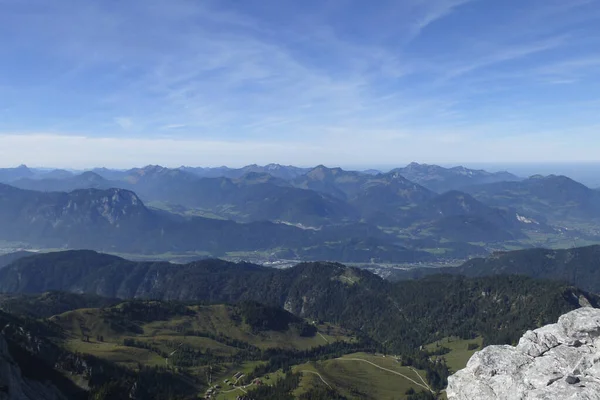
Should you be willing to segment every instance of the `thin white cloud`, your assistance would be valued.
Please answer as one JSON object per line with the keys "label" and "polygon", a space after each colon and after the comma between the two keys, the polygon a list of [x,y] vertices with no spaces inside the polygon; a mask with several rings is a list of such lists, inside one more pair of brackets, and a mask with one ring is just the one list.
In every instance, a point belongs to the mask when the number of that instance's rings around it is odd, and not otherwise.
{"label": "thin white cloud", "polygon": [[446,72],[446,79],[456,78],[483,68],[497,64],[525,58],[539,53],[554,49],[565,44],[568,38],[565,36],[560,36],[545,40],[531,43],[512,45],[504,45],[499,49],[495,48],[488,54],[453,68]]}
{"label": "thin white cloud", "polygon": [[187,125],[185,124],[168,124],[170,125],[166,125],[162,128],[167,129],[179,129],[187,127]]}
{"label": "thin white cloud", "polygon": [[134,126],[134,123],[132,119],[127,117],[116,117],[118,118],[114,118],[114,122],[120,127],[125,130],[130,129]]}
{"label": "thin white cloud", "polygon": [[423,1],[416,4],[422,4],[425,8],[423,12],[412,25],[409,36],[409,40],[413,40],[419,36],[425,29],[437,21],[442,19],[450,14],[461,6],[477,0],[441,0],[437,1],[433,0],[434,1]]}
{"label": "thin white cloud", "polygon": [[537,68],[531,72],[535,75],[540,76],[546,81],[553,84],[560,83],[573,83],[579,80],[589,77],[593,79],[597,79],[600,67],[600,57],[596,56],[579,58],[560,61]]}

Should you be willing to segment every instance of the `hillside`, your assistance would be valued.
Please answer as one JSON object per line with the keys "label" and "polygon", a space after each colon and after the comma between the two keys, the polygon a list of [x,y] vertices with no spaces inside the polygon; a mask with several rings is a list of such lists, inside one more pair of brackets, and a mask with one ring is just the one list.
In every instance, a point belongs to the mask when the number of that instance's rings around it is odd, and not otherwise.
{"label": "hillside", "polygon": [[[313,325],[281,309],[250,302],[233,305],[212,305],[149,301],[128,301],[109,307],[76,309],[52,316],[47,320],[34,321],[0,312],[0,326],[5,326],[0,343],[0,364],[5,378],[10,370],[12,374],[9,384],[11,393],[17,393],[19,387],[25,387],[31,398],[112,400],[117,399],[163,400],[190,399],[205,395],[211,398],[230,399],[247,392],[260,396],[261,390],[276,391],[285,384],[285,392],[293,391],[303,399],[340,398],[355,399],[390,398],[395,389],[418,391],[425,387],[426,372],[398,364],[390,365],[385,359],[372,353],[377,346],[368,340],[349,336],[348,332],[332,324]],[[377,385],[371,388],[377,397],[346,389],[354,387],[354,379],[374,379]],[[350,370],[344,375],[334,375],[329,368],[342,360]],[[323,378],[314,380],[318,370],[336,386],[324,388]],[[2,352],[5,336],[15,359]],[[377,368],[368,366],[365,362],[383,364],[390,372],[382,372]],[[399,375],[393,380],[385,379],[391,372]]]}
{"label": "hillside", "polygon": [[456,273],[472,276],[486,276],[500,274],[518,274],[540,279],[549,279],[567,282],[588,291],[600,293],[600,246],[590,246],[586,247],[561,250],[533,249],[509,252],[500,252],[486,258],[477,258],[468,261],[456,269]]}
{"label": "hillside", "polygon": [[[428,190],[406,180],[398,174],[385,174],[371,175],[357,172],[319,166],[302,175],[295,175],[291,181],[269,174],[277,169],[246,167],[243,174],[228,174],[217,176],[198,174],[189,169],[171,169],[158,166],[148,166],[143,168],[136,168],[119,173],[118,180],[108,180],[96,172],[88,172],[63,179],[22,179],[12,182],[14,186],[25,189],[49,192],[95,188],[99,189],[118,188],[134,191],[141,199],[171,211],[183,207],[198,215],[212,215],[241,222],[264,221],[282,221],[310,226],[357,221],[362,217],[369,221],[377,222],[379,218],[395,219],[404,207],[416,204],[433,197]],[[113,179],[116,175],[98,171]]]}
{"label": "hillside", "polygon": [[34,177],[35,173],[25,165],[21,165],[15,168],[0,168],[0,182],[11,182],[20,179],[25,178],[29,178]]}
{"label": "hillside", "polygon": [[133,191],[145,202],[164,205],[168,210],[173,210],[175,206],[182,206],[196,211],[196,215],[213,215],[241,222],[264,221],[283,221],[311,226],[357,220],[358,214],[351,206],[335,198],[309,190],[304,190],[292,187],[284,180],[276,178],[266,173],[248,172],[234,179],[224,177],[202,178],[185,170],[164,168],[159,166],[149,166],[142,168],[136,168],[122,173],[118,180],[107,180],[97,173],[90,171],[62,179],[47,178],[37,179],[18,179],[10,185],[23,189],[47,192],[69,192],[79,189],[102,189],[119,188]]}
{"label": "hillside", "polygon": [[361,224],[335,226],[321,230],[300,228],[281,223],[259,222],[242,224],[230,221],[193,217],[185,217],[148,209],[135,193],[121,189],[98,190],[94,189],[79,190],[68,193],[54,192],[47,193],[22,190],[0,183],[0,239],[25,242],[30,244],[52,248],[88,248],[108,251],[140,254],[173,252],[177,253],[194,252],[198,254],[218,256],[230,252],[253,252],[262,251],[268,254],[284,249],[292,254],[288,258],[297,257],[296,251],[306,259],[316,258],[345,261],[369,261],[373,256],[360,251],[360,243],[376,238],[383,246],[376,256],[388,261],[399,261],[411,259],[425,259],[428,255],[403,248],[397,244],[397,240],[374,227],[363,229]]}
{"label": "hillside", "polygon": [[292,182],[294,186],[312,190],[334,196],[347,201],[358,209],[367,217],[380,207],[384,207],[383,212],[394,215],[398,213],[400,207],[414,204],[431,198],[435,195],[425,188],[407,180],[399,174],[394,172],[386,173],[370,174],[354,171],[346,171],[340,168],[330,168],[320,165],[303,175],[298,177]]}
{"label": "hillside", "polygon": [[[242,222],[263,221],[280,221],[317,227],[327,224],[333,224],[358,220],[358,212],[341,200],[309,190],[305,190],[283,185],[270,179],[261,179],[255,175],[247,175],[235,181],[225,178],[202,178],[190,183],[182,182],[179,186],[175,182],[155,183],[150,187],[134,186],[135,190],[144,198],[154,202],[182,205],[200,212],[209,212],[220,217]],[[170,188],[165,192],[164,187]]]}
{"label": "hillside", "polygon": [[0,312],[0,326],[2,330],[0,337],[0,368],[2,372],[3,393],[9,395],[4,398],[14,399],[82,400],[86,399],[105,400],[124,400],[132,397],[140,399],[189,399],[196,393],[197,385],[184,374],[140,364],[134,369],[88,353],[68,350],[68,336],[53,323],[46,320],[35,320],[17,315]]}
{"label": "hillside", "polygon": [[452,190],[437,196],[432,199],[417,206],[404,218],[404,223],[416,225],[416,229],[429,230],[432,235],[448,240],[470,242],[495,242],[512,240],[524,237],[523,229],[529,226],[518,218],[516,211],[508,209],[492,208],[465,193]]}
{"label": "hillside", "polygon": [[498,172],[492,173],[482,170],[476,170],[470,169],[460,166],[450,168],[446,168],[435,165],[421,164],[413,162],[405,167],[393,170],[409,180],[419,184],[437,193],[442,193],[452,190],[460,190],[468,186],[481,184],[510,181],[517,181],[521,179],[507,172]]}
{"label": "hillside", "polygon": [[433,260],[445,262],[485,255],[492,251],[539,247],[557,248],[598,243],[600,232],[595,222],[600,218],[600,193],[565,177],[552,176],[496,182],[508,176],[458,167],[447,169],[429,165],[410,164],[407,169],[438,176],[445,182],[459,176],[470,183],[463,191],[449,190],[439,194],[403,176],[401,168],[387,173],[348,171],[321,165],[308,170],[272,165],[266,167],[248,166],[226,176],[214,169],[215,176],[187,168],[173,169],[154,165],[122,171],[102,169],[76,174],[64,171],[29,170],[34,175],[11,183],[27,190],[17,191],[14,186],[0,185],[0,239],[11,243],[7,248],[87,248],[130,255],[163,254],[167,257],[226,257],[263,262],[279,260],[322,260],[364,263],[414,263]]}
{"label": "hillside", "polygon": [[111,306],[121,302],[117,300],[90,294],[78,294],[66,292],[53,291],[40,294],[0,294],[0,309],[7,313],[36,318],[46,318],[69,311],[84,308],[98,308]]}
{"label": "hillside", "polygon": [[270,164],[263,166],[254,164],[239,168],[218,167],[214,168],[206,167],[189,167],[183,166],[178,169],[193,173],[198,176],[216,178],[220,177],[233,178],[233,179],[240,178],[249,173],[268,174],[274,177],[288,181],[292,180],[297,177],[309,171],[309,168],[302,168],[289,165],[286,166],[278,164]]}
{"label": "hillside", "polygon": [[574,218],[579,219],[600,218],[600,198],[599,193],[567,177],[554,175],[542,176],[537,175],[519,182],[503,182],[472,186],[464,189],[479,200],[490,205],[512,207],[523,213],[558,223],[564,223]]}
{"label": "hillside", "polygon": [[203,212],[208,212],[221,217],[241,222],[264,221],[283,221],[317,227],[326,223],[336,223],[357,219],[357,213],[348,205],[334,198],[308,190],[304,190],[293,187],[283,179],[277,178],[258,168],[245,168],[243,174],[218,177],[200,177],[186,170],[165,168],[158,166],[149,166],[128,171],[123,181],[145,201],[158,202],[186,207]]}
{"label": "hillside", "polygon": [[330,168],[320,165],[305,174],[298,177],[291,183],[296,187],[308,189],[335,197],[345,201],[353,207],[365,221],[382,226],[396,226],[402,218],[411,212],[411,208],[432,198],[436,195],[427,189],[406,179],[396,172],[371,174],[353,171],[346,171],[340,168]]}
{"label": "hillside", "polygon": [[[101,360],[123,376],[116,385],[127,392],[142,374],[129,375],[128,371],[154,371],[154,384],[166,389],[180,382],[178,399],[207,390],[224,400],[244,390],[263,393],[255,378],[272,385],[268,393],[293,390],[297,394],[327,391],[320,398],[374,399],[411,398],[404,392],[435,391],[443,389],[449,372],[445,362],[435,362],[436,357],[445,355],[444,338],[458,337],[485,344],[513,343],[527,330],[556,320],[559,315],[584,305],[598,305],[598,298],[568,285],[516,276],[473,278],[445,275],[433,276],[422,280],[392,283],[363,270],[332,263],[303,263],[289,269],[277,270],[250,264],[208,260],[182,265],[130,261],[89,251],[71,251],[36,255],[20,259],[0,271],[0,291],[16,293],[1,297],[0,304],[14,312],[39,318],[60,311],[49,318],[49,327],[60,333],[42,333],[59,346],[50,358],[52,365],[64,365],[56,360],[77,354],[93,364]],[[86,295],[54,292],[41,295],[26,294],[50,290],[57,289]],[[92,384],[92,390],[99,390],[113,373]],[[104,300],[96,295],[137,300]],[[463,363],[452,361],[453,368],[463,368]],[[245,379],[232,378],[238,371],[245,375]],[[45,332],[49,328],[39,327],[37,332]],[[386,359],[385,353],[398,356]],[[71,379],[82,379],[71,373]]]}
{"label": "hillside", "polygon": [[345,200],[353,197],[360,192],[362,185],[370,179],[369,175],[354,171],[346,171],[340,168],[330,168],[320,165],[291,181],[295,187],[312,190],[323,193]]}
{"label": "hillside", "polygon": [[374,176],[370,176],[362,184],[359,191],[353,195],[349,200],[350,204],[354,205],[362,214],[365,219],[386,226],[396,225],[400,219],[406,215],[412,213],[412,208],[433,198],[435,194],[427,189],[406,179],[399,174],[394,172],[383,174],[379,174]]}
{"label": "hillside", "polygon": [[0,268],[2,268],[16,260],[20,258],[21,258],[35,254],[35,253],[30,252],[26,251],[16,251],[18,252],[14,252],[0,255]]}
{"label": "hillside", "polygon": [[[490,306],[498,308],[497,298],[505,299],[507,308],[499,313],[498,318],[512,320],[510,326],[499,325],[502,329],[519,330],[534,313],[537,319],[546,320],[555,316],[557,312],[577,307],[581,295],[595,304],[596,298],[559,283],[543,282],[513,277],[468,279],[449,276],[433,277],[426,280],[390,283],[366,271],[329,263],[304,263],[290,269],[278,270],[243,263],[237,264],[216,260],[205,260],[183,265],[164,263],[133,262],[88,251],[78,251],[39,255],[18,260],[0,271],[0,292],[37,293],[56,290],[95,294],[108,297],[219,302],[234,302],[252,300],[281,307],[299,316],[338,323],[349,329],[359,329],[379,340],[389,340],[399,348],[410,348],[424,341],[433,341],[440,335],[444,336],[482,333],[480,316]],[[514,312],[528,314],[515,321]],[[485,334],[491,337],[499,333],[495,329]],[[441,320],[449,322],[442,324],[434,322]],[[489,319],[484,326],[491,326]]]}
{"label": "hillside", "polygon": [[31,178],[22,178],[9,183],[13,186],[22,189],[49,192],[70,192],[79,189],[104,189],[124,187],[115,181],[110,181],[93,172],[88,171],[78,175],[61,175],[47,174],[41,177],[35,179]]}
{"label": "hillside", "polygon": [[441,273],[471,277],[486,277],[498,275],[518,275],[538,279],[543,279],[567,283],[593,293],[600,293],[600,246],[594,245],[585,247],[555,250],[538,248],[512,251],[496,252],[489,256],[473,258],[456,267],[426,268],[416,268],[405,270],[394,270],[389,278],[396,281],[403,280],[420,279],[424,277]]}

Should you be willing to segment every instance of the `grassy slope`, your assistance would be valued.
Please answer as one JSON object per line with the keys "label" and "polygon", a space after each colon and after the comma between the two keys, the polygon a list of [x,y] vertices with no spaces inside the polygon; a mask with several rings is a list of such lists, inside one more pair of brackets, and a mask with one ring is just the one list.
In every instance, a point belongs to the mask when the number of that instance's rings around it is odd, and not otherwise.
{"label": "grassy slope", "polygon": [[[417,391],[423,390],[423,388],[411,381],[393,373],[378,368],[371,364],[356,359],[366,360],[383,368],[400,373],[411,379],[421,383],[419,375],[425,380],[425,375],[423,371],[415,371],[407,367],[402,366],[392,357],[384,357],[377,355],[361,353],[356,353],[344,356],[338,359],[307,363],[295,367],[294,371],[311,371],[320,374],[326,382],[350,399],[403,399],[406,391],[411,388]],[[301,393],[314,385],[325,385],[316,374],[304,373],[301,385],[296,394]]]}
{"label": "grassy slope", "polygon": [[[194,316],[177,316],[165,321],[155,321],[141,325],[144,333],[120,332],[103,319],[101,309],[80,309],[52,317],[53,321],[65,329],[68,335],[65,345],[70,350],[94,355],[135,369],[139,363],[149,366],[166,366],[165,358],[150,350],[123,346],[123,340],[129,338],[148,343],[166,352],[174,351],[173,343],[184,343],[189,346],[204,351],[210,349],[214,354],[226,356],[234,354],[239,350],[209,338],[186,336],[176,330],[180,326],[215,333],[222,333],[232,338],[244,341],[264,349],[278,347],[306,349],[337,340],[351,340],[343,330],[335,326],[319,325],[320,334],[307,338],[296,336],[289,332],[265,332],[253,333],[247,326],[232,319],[232,307],[224,305],[206,306],[193,306]],[[367,363],[350,359],[356,358],[368,360],[380,366],[403,374],[421,383],[416,372],[407,367],[402,367],[394,358],[360,353],[341,357],[345,360],[328,360],[308,363],[295,366],[292,371],[303,373],[301,384],[296,392],[297,396],[312,387],[324,384],[316,373],[320,374],[324,380],[349,398],[386,399],[401,399],[408,388],[423,389],[411,381]],[[213,368],[212,384],[223,387],[217,398],[227,400],[235,398],[244,393],[239,389],[234,389],[223,381],[232,378],[236,372],[250,373],[261,361],[237,364],[225,363]],[[272,384],[283,375],[282,370],[260,378],[266,384]],[[207,367],[190,368],[191,375],[207,376]],[[84,335],[89,336],[89,342],[81,340]],[[98,334],[103,336],[103,342],[97,340]],[[199,393],[207,388],[198,387]]]}
{"label": "grassy slope", "polygon": [[[123,341],[128,338],[147,343],[167,353],[174,351],[177,343],[183,343],[190,347],[203,352],[209,350],[216,356],[231,356],[240,350],[209,338],[183,335],[180,327],[216,334],[221,333],[230,338],[246,342],[262,349],[275,348],[284,348],[302,350],[341,340],[352,340],[345,331],[336,326],[320,325],[318,334],[313,337],[301,337],[289,331],[281,332],[272,331],[254,332],[246,325],[234,320],[232,307],[227,305],[189,306],[194,315],[175,316],[167,320],[150,322],[142,324],[143,333],[116,330],[104,317],[101,309],[80,309],[68,312],[52,317],[52,321],[62,327],[67,334],[67,338],[64,342],[65,347],[72,351],[89,354],[136,369],[139,363],[146,366],[166,366],[167,362],[162,356],[151,350],[124,346]],[[229,379],[237,372],[249,373],[261,362],[251,361],[239,364],[225,363],[213,367],[212,384],[223,386],[222,392],[228,390],[224,380]],[[206,378],[208,370],[206,366],[188,368],[191,374]],[[227,393],[222,393],[219,398],[232,399],[243,393],[238,389]],[[266,384],[274,383],[283,373],[282,372],[270,374],[269,379],[261,378]],[[206,389],[198,387],[199,392]],[[83,339],[89,336],[89,342]],[[102,336],[102,341],[97,337]]]}
{"label": "grassy slope", "polygon": [[[465,367],[468,361],[475,352],[481,349],[482,343],[482,338],[480,337],[470,340],[466,340],[454,337],[450,338],[445,338],[439,341],[430,344],[426,346],[426,350],[433,351],[439,346],[449,348],[450,352],[442,356],[445,360],[447,365],[451,372],[455,372]],[[469,344],[477,344],[478,348],[471,350],[467,349]]]}
{"label": "grassy slope", "polygon": [[[392,357],[384,357],[377,355],[362,353],[355,353],[344,356],[339,359],[312,362],[297,365],[291,369],[294,372],[303,374],[299,387],[293,392],[296,397],[314,387],[325,386],[319,375],[331,386],[349,399],[400,400],[406,397],[405,392],[412,387],[416,392],[424,389],[407,379],[393,373],[379,369],[372,365],[354,359],[364,359],[382,367],[402,374],[420,383],[419,375],[425,380],[425,371],[415,371],[401,365]],[[219,400],[231,400],[244,393],[239,390],[221,392],[217,398]],[[264,384],[271,384],[283,376],[283,371],[269,374],[268,379],[260,377]],[[221,380],[220,385],[226,386]],[[245,371],[240,366],[239,371]]]}
{"label": "grassy slope", "polygon": [[[69,312],[53,317],[52,320],[57,323],[70,334],[71,338],[80,340],[83,335],[89,335],[91,341],[96,341],[97,335],[102,335],[105,342],[122,343],[124,338],[134,338],[141,341],[152,340],[156,342],[171,340],[184,340],[184,335],[176,330],[180,327],[217,334],[221,333],[230,338],[246,342],[263,349],[272,348],[307,349],[338,340],[349,340],[339,328],[335,327],[328,336],[324,330],[313,337],[300,337],[289,331],[281,332],[272,331],[258,332],[253,332],[243,324],[235,322],[232,318],[232,308],[224,305],[212,305],[210,306],[194,306],[190,308],[196,313],[192,316],[178,316],[165,321],[156,321],[148,323],[142,325],[144,334],[134,334],[130,332],[118,332],[111,328],[109,323],[103,320],[100,309],[82,309]],[[186,342],[192,344],[196,342],[201,346],[209,346],[212,342],[214,348],[227,347],[207,338],[191,337],[185,337]]]}

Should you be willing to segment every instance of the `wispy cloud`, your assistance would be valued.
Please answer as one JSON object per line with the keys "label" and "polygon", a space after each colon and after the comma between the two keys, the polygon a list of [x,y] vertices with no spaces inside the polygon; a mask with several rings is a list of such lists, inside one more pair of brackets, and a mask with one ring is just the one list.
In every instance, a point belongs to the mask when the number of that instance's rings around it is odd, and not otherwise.
{"label": "wispy cloud", "polygon": [[162,128],[167,129],[181,129],[187,127],[187,125],[183,124],[169,124],[171,125],[166,125]]}
{"label": "wispy cloud", "polygon": [[573,83],[588,76],[598,77],[600,74],[600,56],[591,56],[582,58],[556,62],[537,68],[533,71],[549,83]]}
{"label": "wispy cloud", "polygon": [[459,7],[466,4],[478,0],[435,0],[429,1],[420,2],[424,8],[421,15],[418,16],[416,20],[412,25],[410,29],[409,40],[412,40],[416,38],[429,26],[439,20],[449,15]]}
{"label": "wispy cloud", "polygon": [[118,118],[114,118],[115,123],[120,127],[123,129],[129,129],[133,127],[134,123],[131,118],[125,117],[116,117]]}
{"label": "wispy cloud", "polygon": [[[0,47],[0,57],[7,62],[0,66],[0,108],[9,108],[0,114],[0,132],[50,132],[64,142],[70,131],[93,140],[142,140],[149,155],[159,157],[157,140],[175,139],[163,148],[172,157],[188,154],[180,142],[196,148],[207,143],[223,143],[214,154],[229,157],[216,164],[239,158],[238,150],[225,151],[227,145],[234,149],[253,144],[269,151],[256,152],[274,161],[277,153],[297,159],[281,147],[301,146],[303,142],[318,144],[323,152],[310,147],[301,153],[306,160],[326,162],[328,157],[337,157],[339,162],[359,156],[374,161],[394,147],[405,149],[408,158],[425,157],[427,151],[442,158],[427,145],[440,142],[448,150],[463,154],[457,143],[517,132],[532,134],[546,130],[548,124],[569,128],[568,115],[576,115],[582,124],[591,124],[596,117],[590,109],[574,110],[575,97],[600,89],[593,79],[599,63],[593,47],[600,39],[600,29],[592,25],[595,1],[579,0],[576,7],[557,1],[524,0],[518,9],[482,0],[384,0],[376,5],[358,0],[306,3],[269,0],[261,8],[246,2],[132,0],[112,7],[105,2],[56,1],[49,5],[41,0],[13,1],[0,15],[0,34],[14,39]],[[546,83],[553,83],[556,96],[550,98],[542,91]],[[585,82],[587,91],[567,92],[569,87]],[[563,89],[571,102],[560,100]],[[40,99],[53,98],[51,105]],[[562,108],[570,113],[551,112]]]}
{"label": "wispy cloud", "polygon": [[546,51],[554,49],[566,43],[568,37],[564,36],[561,36],[537,42],[504,46],[499,49],[492,49],[490,53],[475,59],[451,69],[446,74],[446,78],[456,78],[483,68],[492,66],[498,64],[528,57]]}

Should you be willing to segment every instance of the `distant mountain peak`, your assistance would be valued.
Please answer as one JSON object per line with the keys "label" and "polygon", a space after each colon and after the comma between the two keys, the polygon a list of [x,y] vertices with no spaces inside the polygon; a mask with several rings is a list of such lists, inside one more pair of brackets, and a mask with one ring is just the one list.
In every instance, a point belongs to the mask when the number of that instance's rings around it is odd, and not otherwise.
{"label": "distant mountain peak", "polygon": [[63,211],[65,214],[78,215],[83,210],[88,210],[102,217],[112,225],[117,225],[123,220],[134,214],[146,213],[147,209],[143,203],[135,193],[128,190],[116,188],[106,189],[107,190],[91,189],[84,189],[73,191],[68,202],[64,207]]}
{"label": "distant mountain peak", "polygon": [[141,169],[141,171],[148,172],[160,172],[165,170],[168,169],[159,165],[147,165]]}
{"label": "distant mountain peak", "polygon": [[93,179],[94,181],[96,180],[100,181],[105,179],[97,173],[92,171],[85,171],[79,175],[80,178],[84,178],[84,179],[92,181]]}
{"label": "distant mountain peak", "polygon": [[[396,182],[409,182],[406,178],[402,175],[400,171],[397,170],[393,170],[385,174],[381,174],[381,176]],[[411,182],[410,182],[412,185],[415,183]]]}
{"label": "distant mountain peak", "polygon": [[554,174],[543,176],[545,175],[534,175],[529,178],[530,181],[536,181],[543,182],[548,184],[569,185],[588,188],[581,183],[574,180],[566,176],[562,175],[554,175]]}
{"label": "distant mountain peak", "polygon": [[280,164],[274,163],[269,163],[271,164],[267,164],[264,168],[269,171],[277,171],[281,170],[285,168],[295,168],[291,166],[284,166]]}
{"label": "distant mountain peak", "polygon": [[531,176],[528,178],[532,180],[537,179],[544,179],[547,177],[545,176],[540,174],[536,174]]}
{"label": "distant mountain peak", "polygon": [[286,182],[266,172],[249,171],[236,180],[243,183],[263,183],[280,181],[284,183]]}
{"label": "distant mountain peak", "polygon": [[118,188],[100,189],[90,188],[88,189],[80,189],[73,191],[73,194],[80,192],[81,193],[87,193],[96,195],[100,196],[104,199],[109,199],[113,202],[125,201],[130,203],[134,205],[138,205],[142,203],[137,194],[129,190]]}

